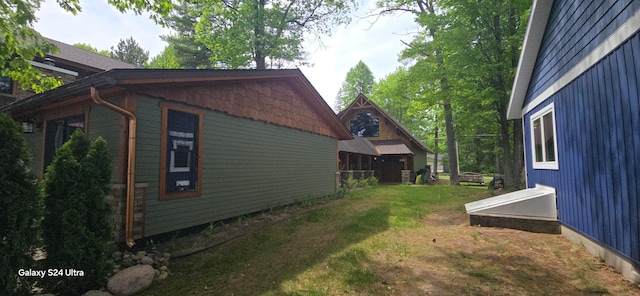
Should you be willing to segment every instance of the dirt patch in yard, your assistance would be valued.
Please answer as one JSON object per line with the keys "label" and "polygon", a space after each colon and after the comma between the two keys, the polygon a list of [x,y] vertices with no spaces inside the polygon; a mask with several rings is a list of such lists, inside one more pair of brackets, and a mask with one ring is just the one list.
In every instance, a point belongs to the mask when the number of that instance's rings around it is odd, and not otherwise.
{"label": "dirt patch in yard", "polygon": [[416,232],[409,232],[405,234],[408,249],[415,250],[411,257],[386,264],[394,267],[392,273],[387,273],[382,282],[395,283],[388,287],[400,295],[533,295],[640,295],[638,287],[624,280],[620,274],[597,258],[588,253],[583,247],[572,243],[560,235],[540,234],[508,229],[475,227],[467,225],[463,216],[434,215],[423,220],[426,228],[432,228],[425,237]]}

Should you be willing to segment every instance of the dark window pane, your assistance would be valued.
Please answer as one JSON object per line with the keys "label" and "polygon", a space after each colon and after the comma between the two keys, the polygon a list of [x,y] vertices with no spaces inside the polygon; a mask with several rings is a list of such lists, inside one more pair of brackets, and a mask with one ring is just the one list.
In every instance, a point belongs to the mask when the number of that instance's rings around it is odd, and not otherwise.
{"label": "dark window pane", "polygon": [[197,153],[199,143],[197,142],[198,134],[199,119],[198,115],[172,110],[168,110],[167,125],[167,157],[166,192],[177,192],[197,189],[197,161],[198,157]]}
{"label": "dark window pane", "polygon": [[179,151],[175,151],[175,160],[174,167],[179,168],[189,168],[189,158],[190,152],[188,151],[183,151],[177,150]]}
{"label": "dark window pane", "polygon": [[533,123],[534,148],[535,150],[535,162],[544,162],[543,158],[542,135],[542,131],[540,119],[536,119]]}
{"label": "dark window pane", "polygon": [[5,94],[13,94],[13,80],[7,77],[0,77],[0,93]]}
{"label": "dark window pane", "polygon": [[546,161],[551,162],[556,161],[555,148],[554,134],[553,123],[553,113],[551,112],[544,115],[543,118],[544,129],[545,143],[545,151]]}
{"label": "dark window pane", "polygon": [[352,134],[357,136],[364,137],[375,137],[379,136],[379,118],[371,118],[371,113],[360,113],[356,115],[356,120],[352,120],[350,123],[350,130]]}
{"label": "dark window pane", "polygon": [[77,129],[84,131],[84,115],[75,116],[66,118],[47,121],[45,133],[45,150],[43,171],[44,169],[46,172],[46,168],[54,159],[56,150],[64,144]]}

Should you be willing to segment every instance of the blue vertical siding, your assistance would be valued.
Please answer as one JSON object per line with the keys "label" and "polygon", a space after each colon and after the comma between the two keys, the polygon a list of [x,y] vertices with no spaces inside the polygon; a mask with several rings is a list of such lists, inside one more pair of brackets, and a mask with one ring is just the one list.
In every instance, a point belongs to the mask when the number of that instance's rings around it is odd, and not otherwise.
{"label": "blue vertical siding", "polygon": [[598,0],[584,0],[580,1],[554,1],[536,63],[529,87],[529,91],[525,101],[525,105],[531,101],[573,67],[598,46],[637,11],[640,7],[640,1],[628,0],[603,1]]}
{"label": "blue vertical siding", "polygon": [[[637,199],[640,194],[640,91],[640,35],[636,34],[604,59],[524,116],[528,186],[533,187],[538,184],[556,187],[559,219],[563,223],[604,244],[640,264],[640,204]],[[530,115],[554,102],[559,170],[542,170],[532,169],[532,159],[530,125]]]}

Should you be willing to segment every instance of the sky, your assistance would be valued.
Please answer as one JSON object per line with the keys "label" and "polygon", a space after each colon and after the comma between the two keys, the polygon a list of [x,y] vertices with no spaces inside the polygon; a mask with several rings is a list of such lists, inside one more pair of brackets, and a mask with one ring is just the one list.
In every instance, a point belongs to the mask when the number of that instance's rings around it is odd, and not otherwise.
{"label": "sky", "polygon": [[[331,35],[322,37],[323,46],[311,41],[303,43],[304,49],[309,53],[308,66],[299,67],[303,73],[330,106],[333,107],[335,98],[348,71],[361,60],[370,68],[377,81],[394,71],[401,64],[398,60],[398,56],[404,47],[402,41],[408,42],[412,40],[412,33],[417,32],[413,16],[407,13],[398,15],[381,17],[376,22],[374,18],[362,18],[376,1],[366,0],[354,14],[351,23],[334,28]],[[157,25],[145,15],[136,15],[132,13],[123,14],[107,4],[107,0],[80,0],[82,11],[75,15],[65,11],[53,0],[47,0],[42,3],[40,11],[36,14],[39,20],[34,26],[39,33],[46,37],[69,44],[82,43],[88,44],[100,50],[108,50],[122,39],[133,37],[143,49],[148,50],[151,58],[158,55],[168,43],[161,40],[160,36],[170,34],[169,30]]]}

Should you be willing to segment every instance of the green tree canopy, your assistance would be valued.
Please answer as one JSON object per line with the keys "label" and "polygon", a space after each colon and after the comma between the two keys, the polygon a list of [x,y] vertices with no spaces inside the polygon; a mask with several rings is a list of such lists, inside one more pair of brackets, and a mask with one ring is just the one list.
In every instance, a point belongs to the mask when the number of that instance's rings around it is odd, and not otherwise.
{"label": "green tree canopy", "polygon": [[158,55],[151,59],[151,60],[146,66],[146,68],[150,68],[169,69],[181,68],[181,64],[179,61],[176,50],[174,46],[170,44],[170,45],[166,46],[164,50]]}
{"label": "green tree canopy", "polygon": [[[505,173],[505,185],[509,187],[520,187],[522,178],[522,130],[520,121],[510,121],[506,119],[506,111],[526,22],[531,1],[527,0],[508,1],[504,0],[472,1],[456,0],[422,0],[411,2],[396,0],[379,1],[381,14],[401,11],[414,13],[421,30],[403,52],[402,59],[411,65],[409,71],[419,85],[420,100],[431,106],[442,106],[446,133],[449,160],[453,170],[457,160],[456,140],[459,144],[461,165],[476,170],[497,170]],[[499,162],[504,165],[499,169],[492,164]],[[500,161],[495,157],[497,153],[502,153]]]}
{"label": "green tree canopy", "polygon": [[342,111],[345,108],[361,93],[367,96],[371,95],[375,80],[374,75],[366,64],[360,60],[357,64],[348,71],[336,98],[336,103],[334,107],[336,112]]}
{"label": "green tree canopy", "polygon": [[200,11],[201,5],[196,2],[186,1],[179,1],[170,15],[165,20],[166,24],[172,29],[172,33],[166,36],[162,36],[162,39],[168,42],[174,53],[180,68],[193,68],[198,69],[213,68],[216,64],[209,59],[214,55],[209,48],[202,42],[196,39],[195,29],[201,14]]}
{"label": "green tree canopy", "polygon": [[195,29],[195,40],[204,45],[209,50],[211,55],[209,59],[213,65],[230,68],[254,68],[261,69],[282,67],[303,62],[307,56],[302,47],[303,37],[312,35],[317,37],[323,34],[328,34],[335,25],[346,23],[350,20],[348,14],[355,1],[351,0],[335,0],[331,1],[315,0],[300,1],[290,0],[249,0],[245,1],[235,0],[224,1],[214,0],[199,1],[197,8],[186,13],[196,13],[199,17]]}
{"label": "green tree canopy", "polygon": [[133,37],[130,37],[126,39],[121,39],[115,48],[111,46],[110,57],[135,65],[139,67],[143,67],[149,58],[149,52],[144,50]]}

